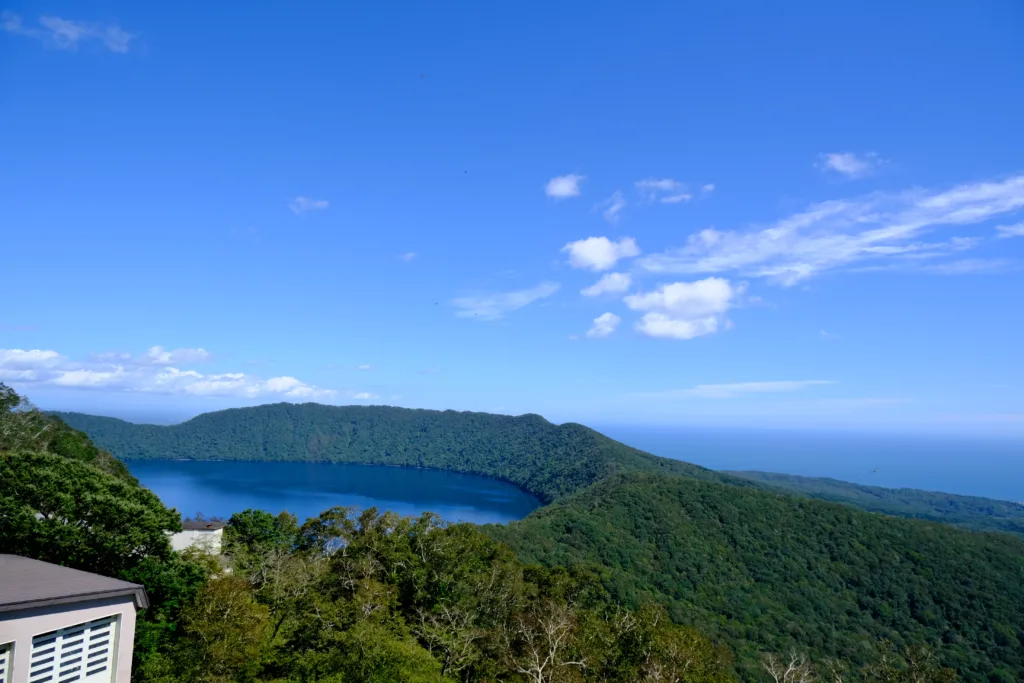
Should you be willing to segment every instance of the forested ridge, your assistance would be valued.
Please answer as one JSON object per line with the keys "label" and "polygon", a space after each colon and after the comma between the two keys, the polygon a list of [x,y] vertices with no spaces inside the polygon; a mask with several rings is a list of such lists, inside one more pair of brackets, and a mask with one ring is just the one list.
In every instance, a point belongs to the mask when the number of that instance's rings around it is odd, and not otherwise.
{"label": "forested ridge", "polygon": [[[155,603],[140,623],[136,672],[140,681],[651,681],[771,681],[790,668],[789,681],[998,682],[1024,680],[1024,543],[1010,535],[973,533],[930,522],[896,519],[777,491],[697,467],[641,453],[578,425],[555,426],[536,416],[508,417],[469,413],[281,405],[209,414],[174,427],[136,426],[107,418],[66,415],[69,424],[91,431],[99,446],[127,456],[226,458],[236,442],[235,459],[297,459],[427,466],[502,477],[553,502],[519,522],[501,526],[446,525],[428,515],[416,520],[336,509],[303,524],[288,516],[241,510],[228,525],[230,577],[215,560],[170,553],[162,534],[179,527],[178,516],[99,454],[88,463],[51,451],[46,443],[17,448],[0,443],[0,549],[103,572],[102,555],[118,547],[149,547],[143,558],[129,555],[116,575],[144,582]],[[105,519],[67,528],[60,520],[84,518],[99,494]],[[552,636],[560,643],[554,659],[530,661]]]}
{"label": "forested ridge", "polygon": [[272,460],[343,462],[425,467],[492,476],[520,486],[547,503],[560,496],[581,489],[615,472],[634,471],[684,475],[721,481],[733,478],[689,463],[654,456],[625,445],[580,424],[554,425],[538,415],[509,416],[472,412],[419,410],[379,406],[337,406],[280,403],[205,413],[180,424],[168,426],[138,425],[114,418],[72,413],[55,413],[64,421],[87,434],[101,447],[121,459]]}
{"label": "forested ridge", "polygon": [[699,625],[731,645],[742,661],[753,662],[758,651],[784,651],[794,644],[821,655],[856,659],[864,641],[886,637],[898,643],[943,642],[943,661],[973,681],[1024,681],[1024,543],[1010,535],[970,533],[941,524],[879,516],[843,505],[686,478],[634,474],[613,477],[537,511],[519,522],[487,527],[488,534],[514,548],[524,560],[548,565],[602,568],[604,587],[622,604],[635,605],[651,599],[667,604],[673,620]]}
{"label": "forested ridge", "polygon": [[895,516],[937,521],[973,530],[1006,532],[1024,538],[1024,504],[979,497],[903,488],[889,488],[858,484],[827,478],[808,477],[755,471],[733,471],[728,474],[752,480],[776,489],[824,500],[852,505],[868,511]]}

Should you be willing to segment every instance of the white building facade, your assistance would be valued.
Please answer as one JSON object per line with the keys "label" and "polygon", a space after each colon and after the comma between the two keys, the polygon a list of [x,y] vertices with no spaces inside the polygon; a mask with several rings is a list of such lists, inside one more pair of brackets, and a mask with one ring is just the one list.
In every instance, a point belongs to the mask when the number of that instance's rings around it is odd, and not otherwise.
{"label": "white building facade", "polygon": [[136,616],[136,611],[149,605],[143,586],[14,555],[0,555],[0,683],[24,683],[48,681],[63,683],[130,683]]}

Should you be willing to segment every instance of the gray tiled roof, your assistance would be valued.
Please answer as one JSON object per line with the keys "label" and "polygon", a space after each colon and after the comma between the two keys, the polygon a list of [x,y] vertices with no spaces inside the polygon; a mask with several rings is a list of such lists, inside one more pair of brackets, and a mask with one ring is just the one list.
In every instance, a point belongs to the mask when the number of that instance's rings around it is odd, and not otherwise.
{"label": "gray tiled roof", "polygon": [[206,520],[202,521],[189,520],[182,521],[183,530],[194,530],[213,531],[224,528],[226,526],[227,522],[219,520],[215,521]]}
{"label": "gray tiled roof", "polygon": [[144,588],[140,585],[20,556],[0,554],[0,613],[38,607],[95,600],[115,597],[132,596],[137,608],[148,608],[148,600]]}

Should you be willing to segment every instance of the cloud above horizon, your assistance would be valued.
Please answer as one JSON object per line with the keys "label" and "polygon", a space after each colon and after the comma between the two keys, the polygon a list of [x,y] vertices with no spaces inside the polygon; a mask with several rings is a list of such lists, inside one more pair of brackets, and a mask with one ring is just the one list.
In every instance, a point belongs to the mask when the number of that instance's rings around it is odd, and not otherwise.
{"label": "cloud above horizon", "polygon": [[783,381],[749,382],[717,384],[704,384],[685,389],[635,393],[631,396],[638,398],[700,398],[723,399],[736,398],[754,394],[798,392],[815,386],[833,385],[837,382],[826,380],[802,380],[798,381]]}
{"label": "cloud above horizon", "polygon": [[1016,237],[1024,237],[1024,222],[1023,222],[1012,225],[1005,225],[997,226],[996,228],[997,238],[1004,239]]}
{"label": "cloud above horizon", "polygon": [[626,207],[627,203],[623,194],[621,191],[615,191],[612,196],[599,204],[597,208],[602,210],[602,215],[608,222],[613,224],[618,222],[622,210]]}
{"label": "cloud above horizon", "polygon": [[567,174],[567,175],[551,178],[545,186],[545,192],[548,197],[560,199],[576,197],[580,195],[580,185],[586,176],[574,174]]}
{"label": "cloud above horizon", "polygon": [[302,196],[296,196],[289,204],[289,208],[297,215],[314,211],[326,210],[329,206],[328,200],[320,200]]}
{"label": "cloud above horizon", "polygon": [[671,204],[675,204],[689,201],[694,197],[686,191],[686,186],[679,181],[669,178],[658,179],[654,178],[634,182],[635,188],[639,191],[645,202],[652,203],[657,202]]}
{"label": "cloud above horizon", "polygon": [[693,282],[678,282],[662,285],[653,291],[626,296],[623,300],[631,310],[645,313],[636,324],[636,330],[648,336],[685,340],[714,333],[729,326],[726,313],[734,304],[735,300],[746,288],[742,283],[735,286],[723,278],[712,277]]}
{"label": "cloud above horizon", "polygon": [[592,326],[585,335],[589,338],[603,338],[608,336],[613,333],[621,322],[621,318],[610,312],[606,312],[593,320]]}
{"label": "cloud above horizon", "polygon": [[620,260],[635,257],[640,254],[640,250],[635,240],[628,237],[616,242],[603,237],[591,237],[566,244],[561,251],[568,252],[570,264],[575,268],[599,271],[611,269]]}
{"label": "cloud above horizon", "polygon": [[581,294],[589,297],[598,296],[602,294],[620,294],[628,291],[632,283],[632,278],[630,274],[614,272],[606,274],[599,279],[594,285],[581,290]]}
{"label": "cloud above horizon", "polygon": [[95,354],[85,361],[75,361],[54,350],[34,349],[0,349],[0,381],[76,389],[102,389],[111,391],[220,397],[256,398],[266,396],[276,396],[284,398],[325,398],[337,396],[337,391],[315,387],[288,375],[264,379],[242,373],[201,373],[194,370],[184,370],[169,364],[184,365],[210,360],[211,354],[203,349],[184,349],[166,350],[158,345],[139,356],[119,353]]}
{"label": "cloud above horizon", "polygon": [[936,259],[974,248],[980,241],[961,237],[932,241],[925,240],[928,234],[942,227],[970,225],[1021,210],[1024,206],[1024,174],[998,181],[963,184],[943,191],[910,190],[896,193],[876,193],[852,199],[825,201],[763,227],[744,230],[721,230],[710,228],[691,234],[684,245],[639,259],[637,265],[647,273],[702,274],[735,273],[742,276],[766,278],[784,286],[791,286],[829,270],[846,267],[862,262],[912,265],[922,259]]}
{"label": "cloud above horizon", "polygon": [[39,17],[37,26],[28,26],[19,14],[4,10],[0,15],[0,29],[6,32],[36,39],[50,47],[67,50],[76,50],[82,42],[96,42],[112,52],[124,54],[128,52],[132,41],[136,36],[126,31],[114,23],[69,20],[58,16],[46,15]]}
{"label": "cloud above horizon", "polygon": [[506,314],[524,307],[534,302],[550,296],[560,289],[559,283],[551,282],[543,282],[535,287],[527,289],[508,292],[490,292],[456,298],[451,302],[458,310],[456,316],[466,318],[474,318],[485,321],[492,321],[500,319]]}
{"label": "cloud above horizon", "polygon": [[819,155],[818,167],[823,171],[834,172],[850,179],[855,179],[865,177],[873,173],[883,162],[876,153],[871,152],[864,154],[859,154],[848,152],[841,153],[827,153]]}

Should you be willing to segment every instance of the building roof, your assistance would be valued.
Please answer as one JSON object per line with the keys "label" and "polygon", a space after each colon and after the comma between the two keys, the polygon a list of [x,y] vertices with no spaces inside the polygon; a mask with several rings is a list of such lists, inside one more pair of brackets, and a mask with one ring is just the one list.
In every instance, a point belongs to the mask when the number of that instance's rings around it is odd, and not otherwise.
{"label": "building roof", "polygon": [[226,522],[222,521],[214,521],[204,520],[200,521],[190,520],[186,520],[182,522],[183,530],[190,530],[213,531],[221,529],[226,526]]}
{"label": "building roof", "polygon": [[149,607],[149,603],[143,586],[87,572],[15,555],[0,554],[0,613],[47,606],[98,600],[131,595],[138,609]]}

